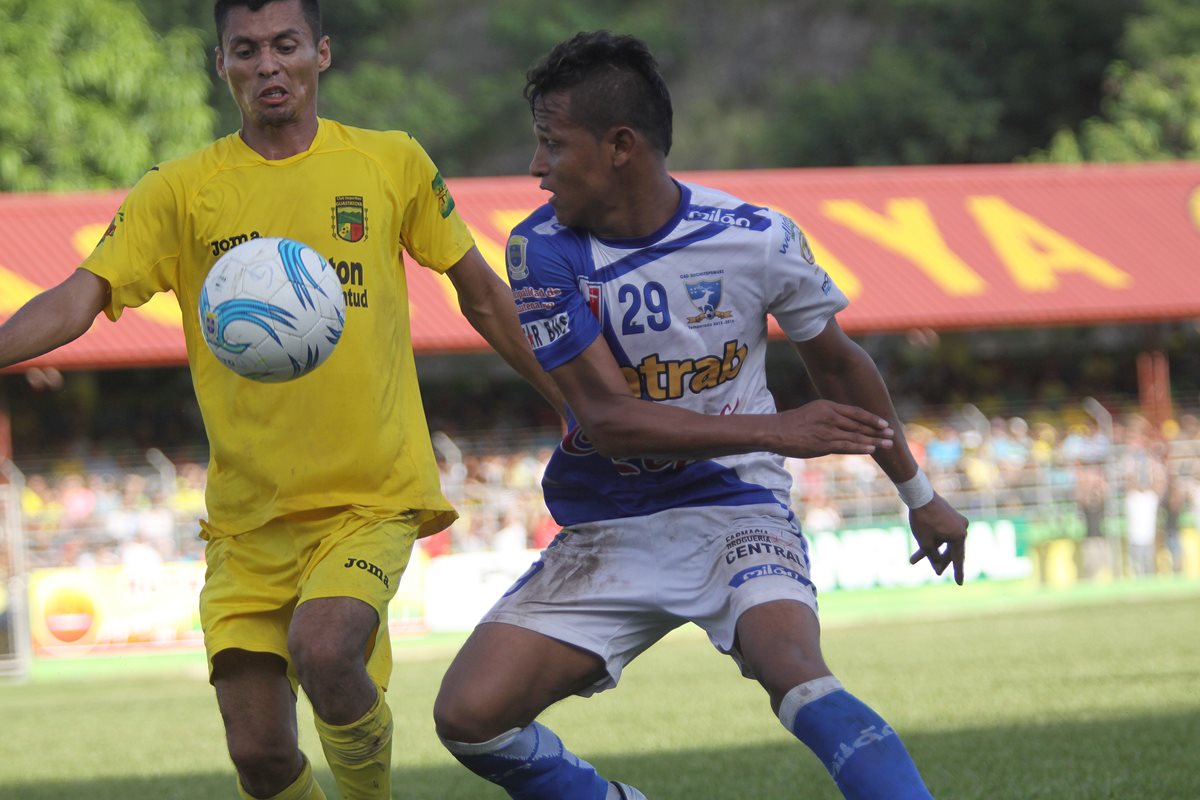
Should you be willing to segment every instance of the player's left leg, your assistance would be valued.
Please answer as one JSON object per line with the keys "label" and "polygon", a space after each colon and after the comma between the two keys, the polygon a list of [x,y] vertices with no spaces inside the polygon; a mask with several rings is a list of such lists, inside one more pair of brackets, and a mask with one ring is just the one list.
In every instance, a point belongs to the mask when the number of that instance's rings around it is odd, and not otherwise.
{"label": "player's left leg", "polygon": [[289,648],[300,682],[313,706],[316,728],[331,770],[345,799],[373,800],[389,797],[392,732],[392,717],[381,686],[376,685],[365,667],[363,655],[378,626],[378,616],[374,609],[357,599],[345,597],[308,600],[297,608],[289,632]]}
{"label": "player's left leg", "polygon": [[321,521],[329,530],[311,555],[302,580],[300,598],[288,629],[288,650],[297,678],[313,706],[316,726],[325,755],[343,796],[349,800],[376,800],[389,797],[393,723],[384,695],[392,669],[391,650],[387,627],[387,608],[405,568],[420,524],[415,514],[388,520],[367,520],[352,513]]}
{"label": "player's left leg", "polygon": [[925,800],[931,797],[910,756],[894,729],[875,711],[846,691],[823,661],[819,640],[819,625],[815,611],[806,603],[790,600],[776,600],[754,606],[743,613],[737,623],[736,651],[745,671],[763,685],[782,724],[819,757],[844,796],[853,800]]}
{"label": "player's left leg", "polygon": [[705,629],[716,647],[737,659],[744,675],[759,681],[766,689],[783,724],[821,759],[844,795],[852,800],[912,800],[930,796],[899,738],[880,716],[844,690],[825,664],[821,651],[816,595],[811,579],[807,545],[787,507],[763,504],[757,507],[696,509],[687,530],[708,532],[700,548],[710,566],[702,586],[675,592],[681,613]]}

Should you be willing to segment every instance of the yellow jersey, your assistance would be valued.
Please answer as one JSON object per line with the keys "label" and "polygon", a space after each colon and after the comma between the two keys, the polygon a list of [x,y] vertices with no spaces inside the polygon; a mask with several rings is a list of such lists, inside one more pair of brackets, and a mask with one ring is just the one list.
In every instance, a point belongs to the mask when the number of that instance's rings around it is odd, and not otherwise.
{"label": "yellow jersey", "polygon": [[[420,265],[444,273],[474,246],[434,163],[407,133],[368,131],[322,119],[309,150],[283,160],[266,160],[234,133],[188,156],[153,169],[132,188],[109,229],[82,267],[107,280],[113,291],[106,315],[115,322],[124,308],[140,306],[157,292],[174,291],[180,304],[191,375],[210,445],[204,529],[208,535],[233,535],[252,530],[279,516],[320,508],[349,507],[370,517],[388,517],[411,510],[421,515],[421,536],[446,528],[457,516],[442,494],[418,387],[411,342],[404,250]],[[306,243],[330,260],[339,275],[346,300],[345,332],[329,360],[312,373],[291,382],[264,384],[236,375],[213,356],[203,339],[197,307],[202,284],[213,263],[234,245],[260,235],[288,237]]]}

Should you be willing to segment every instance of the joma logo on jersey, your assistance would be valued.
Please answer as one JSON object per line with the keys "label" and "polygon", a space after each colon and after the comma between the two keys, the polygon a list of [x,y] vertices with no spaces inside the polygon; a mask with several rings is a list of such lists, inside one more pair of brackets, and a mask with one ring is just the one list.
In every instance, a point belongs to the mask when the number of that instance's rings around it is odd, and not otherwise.
{"label": "joma logo on jersey", "polygon": [[723,354],[707,356],[697,359],[661,360],[657,354],[649,354],[635,367],[623,367],[622,370],[631,389],[637,396],[644,394],[651,399],[657,401],[682,398],[686,391],[697,393],[716,387],[737,377],[748,353],[748,347],[735,339],[725,342]]}
{"label": "joma logo on jersey", "polygon": [[373,564],[362,559],[357,559],[353,557],[349,557],[344,565],[345,569],[356,568],[365,571],[374,576],[382,582],[384,586],[390,588],[389,578],[380,567]]}
{"label": "joma logo on jersey", "polygon": [[218,256],[237,246],[253,239],[261,238],[261,234],[257,231],[253,231],[248,234],[237,234],[226,238],[222,238],[210,241],[209,244],[213,256]]}

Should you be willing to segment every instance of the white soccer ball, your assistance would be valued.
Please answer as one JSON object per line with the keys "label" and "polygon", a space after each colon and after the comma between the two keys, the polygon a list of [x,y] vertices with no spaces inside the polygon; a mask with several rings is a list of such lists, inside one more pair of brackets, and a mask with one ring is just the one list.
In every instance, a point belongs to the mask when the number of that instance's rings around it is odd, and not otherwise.
{"label": "white soccer ball", "polygon": [[236,373],[258,381],[277,382],[291,380],[312,371],[327,359],[342,336],[345,318],[344,299],[339,278],[328,262],[309,246],[287,238],[265,237],[249,240],[229,250],[214,264],[204,282],[199,302],[199,322],[206,342],[217,359]]}

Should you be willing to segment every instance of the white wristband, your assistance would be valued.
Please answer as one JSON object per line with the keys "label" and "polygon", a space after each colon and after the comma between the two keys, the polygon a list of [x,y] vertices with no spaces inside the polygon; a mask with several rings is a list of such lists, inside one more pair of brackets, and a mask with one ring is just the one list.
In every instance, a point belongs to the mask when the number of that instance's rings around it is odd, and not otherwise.
{"label": "white wristband", "polygon": [[919,508],[931,502],[934,496],[934,491],[928,478],[922,470],[918,467],[916,474],[908,480],[895,484],[902,502],[910,509]]}

